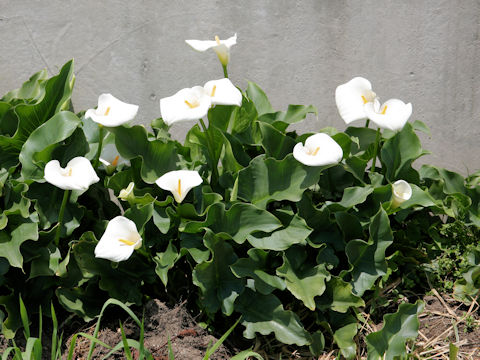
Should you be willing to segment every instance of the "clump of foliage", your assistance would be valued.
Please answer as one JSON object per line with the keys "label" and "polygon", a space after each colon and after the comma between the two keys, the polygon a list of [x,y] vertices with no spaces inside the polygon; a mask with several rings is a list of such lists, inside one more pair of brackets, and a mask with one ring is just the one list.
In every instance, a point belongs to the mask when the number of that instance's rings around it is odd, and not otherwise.
{"label": "clump of foliage", "polygon": [[[474,249],[480,223],[480,174],[467,177],[426,164],[417,171],[411,164],[425,153],[415,132],[429,130],[421,121],[406,124],[400,131],[377,131],[373,128],[348,126],[342,133],[332,128],[321,129],[340,145],[344,156],[339,163],[323,166],[306,166],[293,158],[292,149],[313,134],[298,134],[287,129],[317,110],[312,106],[290,105],[286,111],[274,111],[265,93],[251,81],[243,93],[241,106],[218,105],[208,110],[208,127],[194,123],[183,144],[170,137],[169,126],[160,118],[151,121],[152,132],[139,125],[100,128],[82,112],[75,113],[70,102],[74,80],[72,60],[50,79],[44,70],[34,75],[19,89],[6,94],[0,101],[0,316],[3,333],[10,338],[22,326],[19,296],[33,314],[39,303],[45,314],[53,302],[88,321],[99,315],[106,300],[111,298],[128,305],[141,305],[149,298],[189,299],[206,313],[205,322],[232,325],[240,315],[244,338],[270,334],[282,343],[308,347],[317,356],[326,348],[337,347],[345,358],[354,359],[358,348],[355,339],[363,321],[360,311],[374,309],[375,297],[394,280],[402,278],[406,289],[421,286],[426,269],[433,274],[432,281],[437,285],[445,274],[452,283],[462,274],[454,289],[459,296],[473,296],[480,287],[480,249]],[[99,145],[109,143],[130,163],[117,166],[97,166],[98,181],[85,191],[73,190],[59,219],[64,191],[44,181],[44,166],[54,158],[63,166],[74,157],[83,156],[95,163]],[[385,316],[385,329],[366,338],[371,356],[393,356],[417,330],[422,303],[400,305],[396,313]],[[128,260],[117,263],[95,257],[95,248],[109,221],[120,214],[134,222],[144,242]],[[197,170],[204,182],[191,190],[180,204],[169,193],[154,182],[167,172],[180,169]],[[402,179],[412,187],[411,198],[397,207],[392,206],[392,182]],[[110,194],[117,196],[133,182],[134,186],[119,207]],[[465,251],[469,251],[468,263],[453,261]]]}

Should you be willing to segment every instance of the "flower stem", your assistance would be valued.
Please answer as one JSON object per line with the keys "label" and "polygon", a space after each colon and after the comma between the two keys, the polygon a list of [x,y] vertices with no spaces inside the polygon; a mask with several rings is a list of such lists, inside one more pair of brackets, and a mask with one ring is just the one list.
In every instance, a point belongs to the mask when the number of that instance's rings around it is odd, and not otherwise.
{"label": "flower stem", "polygon": [[365,127],[368,128],[369,127],[370,119],[367,119],[366,122]]}
{"label": "flower stem", "polygon": [[99,160],[103,144],[104,131],[103,126],[104,125],[99,124],[99,140],[97,152],[94,159],[93,168],[96,170],[98,168],[99,164]]}
{"label": "flower stem", "polygon": [[214,145],[212,140],[210,136],[210,133],[205,125],[205,124],[202,118],[201,117],[200,122],[206,137],[207,143],[207,147],[210,154],[212,170],[212,183],[219,177],[217,165],[218,165],[218,159],[215,158],[214,153]]}
{"label": "flower stem", "polygon": [[380,139],[380,128],[377,129],[374,151],[374,156],[372,161],[372,165],[370,171],[370,173],[374,173],[375,172],[375,168],[378,151]]}
{"label": "flower stem", "polygon": [[224,71],[224,77],[227,78],[228,78],[228,76],[227,65],[223,65],[222,63],[223,73]]}
{"label": "flower stem", "polygon": [[70,192],[70,190],[66,190],[65,189],[63,198],[58,217],[58,227],[56,231],[55,239],[54,241],[56,246],[58,247],[60,238],[62,225],[63,223],[63,219],[64,213],[69,196]]}

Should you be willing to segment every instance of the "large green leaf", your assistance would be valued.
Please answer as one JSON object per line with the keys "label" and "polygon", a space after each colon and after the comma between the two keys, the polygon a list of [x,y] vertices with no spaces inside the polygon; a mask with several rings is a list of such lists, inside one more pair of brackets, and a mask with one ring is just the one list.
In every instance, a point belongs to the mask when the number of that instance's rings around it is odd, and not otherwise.
{"label": "large green leaf", "polygon": [[23,264],[23,257],[20,251],[20,248],[23,243],[28,240],[32,240],[34,241],[38,240],[38,227],[36,223],[25,222],[21,224],[12,231],[10,236],[6,231],[0,231],[0,257],[6,258],[12,267],[22,268]]}
{"label": "large green leaf", "polygon": [[374,190],[374,187],[370,185],[365,185],[367,186],[349,187],[344,190],[342,198],[340,202],[336,203],[331,202],[327,202],[327,205],[330,211],[334,212],[336,211],[340,211],[348,209],[356,205],[363,203],[367,198]]}
{"label": "large green leaf", "polygon": [[205,244],[212,254],[211,260],[198,264],[193,271],[193,283],[200,288],[202,293],[201,300],[208,312],[214,314],[220,307],[224,314],[231,315],[234,309],[234,300],[243,292],[245,281],[236,277],[231,271],[230,266],[237,261],[238,257],[233,250],[232,246],[222,239],[207,232],[205,239]]}
{"label": "large green leaf", "polygon": [[156,265],[155,267],[155,271],[160,278],[165,287],[167,286],[168,278],[168,271],[174,266],[175,262],[179,259],[180,255],[177,251],[176,247],[173,245],[172,241],[170,241],[165,252],[160,253],[156,253],[156,256],[152,258]]}
{"label": "large green leaf", "polygon": [[270,124],[282,132],[284,132],[290,124],[293,124],[302,121],[306,118],[307,114],[311,113],[317,115],[318,113],[317,109],[313,105],[308,106],[300,105],[289,105],[286,112],[281,111],[274,113],[266,113],[258,117],[259,122],[262,122]]}
{"label": "large green leaf", "polygon": [[266,113],[273,113],[274,111],[266,95],[262,89],[256,84],[252,82],[248,82],[248,86],[246,92],[248,97],[252,100],[255,105],[258,115],[258,116],[262,115]]}
{"label": "large green leaf", "polygon": [[293,151],[293,147],[296,145],[296,141],[275,128],[271,125],[267,123],[260,122],[259,124],[263,139],[262,140],[262,145],[264,148],[267,156],[280,160]]}
{"label": "large green leaf", "polygon": [[414,304],[405,303],[400,305],[397,312],[393,314],[388,314],[384,316],[384,326],[380,331],[367,335],[365,340],[367,344],[368,354],[368,360],[379,360],[377,359],[393,360],[398,357],[406,355],[406,351],[405,342],[409,339],[413,339],[417,338],[419,325],[418,316],[423,310],[425,304],[419,300]]}
{"label": "large green leaf", "polygon": [[352,289],[352,285],[333,275],[328,283],[327,281],[326,291],[316,302],[317,307],[321,310],[328,310],[330,309],[342,313],[346,313],[351,307],[356,308],[366,306],[362,298],[353,294]]}
{"label": "large green leaf", "polygon": [[306,260],[307,254],[305,250],[301,248],[296,247],[286,251],[283,257],[284,262],[282,266],[277,269],[277,274],[285,279],[287,288],[295,297],[303,302],[306,307],[313,311],[316,307],[314,298],[323,294],[326,288],[325,284],[330,278],[330,274],[326,269],[324,264],[314,265]]}
{"label": "large green leaf", "polygon": [[313,230],[306,224],[305,220],[296,214],[292,215],[286,213],[276,212],[277,216],[281,216],[282,220],[283,228],[268,234],[261,232],[259,232],[248,235],[247,239],[249,243],[256,248],[280,251],[285,250],[295,244],[305,245],[307,241],[306,240]]}
{"label": "large green leaf", "polygon": [[81,120],[73,113],[66,111],[62,111],[55,115],[32,132],[27,141],[25,142],[19,155],[19,159],[22,165],[22,174],[23,178],[36,180],[43,179],[44,175],[44,164],[36,157],[37,153],[54,144],[61,142],[71,135],[81,123]]}
{"label": "large green leaf", "polygon": [[262,294],[267,295],[271,293],[275,289],[284,290],[286,287],[285,281],[278,277],[267,273],[266,271],[268,267],[268,253],[263,250],[252,248],[247,253],[249,257],[240,259],[231,266],[233,273],[238,277],[248,277],[254,279],[255,283],[255,289]]}
{"label": "large green leaf", "polygon": [[15,99],[23,100],[26,101],[34,99],[38,99],[44,93],[45,85],[45,81],[48,77],[47,69],[43,69],[38,72],[32,75],[27,81],[23,83],[21,88],[11,91],[4,95],[1,100],[7,102],[14,102]]}
{"label": "large green leaf", "polygon": [[263,335],[267,335],[273,332],[277,340],[285,344],[296,344],[302,346],[310,344],[309,335],[305,330],[296,314],[288,310],[284,310],[283,306],[279,299],[272,294],[266,295],[262,295],[247,288],[244,293],[240,296],[235,305],[236,309],[243,314],[243,318],[242,325],[245,326],[244,336],[249,339],[255,338],[255,333],[257,332]]}
{"label": "large green leaf", "polygon": [[393,181],[397,179],[402,179],[409,182],[418,183],[419,179],[418,172],[411,167],[412,162],[421,156],[429,153],[422,149],[421,144],[410,123],[407,123],[401,131],[391,138],[386,140],[381,150],[381,159],[386,167],[386,176],[388,180]]}
{"label": "large green leaf", "polygon": [[245,203],[236,203],[230,209],[226,210],[224,203],[215,203],[209,208],[206,220],[203,222],[191,222],[187,224],[184,230],[185,232],[194,233],[206,228],[217,234],[225,233],[232,237],[233,240],[240,244],[243,243],[252,232],[270,232],[282,226],[280,220],[266,210],[260,209],[253,205]]}
{"label": "large green leaf", "polygon": [[141,175],[143,180],[148,184],[152,184],[161,176],[167,172],[177,169],[178,156],[174,142],[165,143],[160,140],[149,140],[146,129],[142,126],[139,125],[128,128],[121,126],[108,129],[115,134],[115,144],[120,154],[125,158],[129,160],[140,156],[143,161],[141,168]]}
{"label": "large green leaf", "polygon": [[62,67],[59,74],[46,81],[45,88],[45,94],[34,103],[30,104],[19,104],[14,109],[15,113],[18,117],[18,127],[15,133],[12,137],[0,135],[0,162],[3,167],[7,168],[18,164],[18,157],[23,145],[33,131],[57,113],[63,110],[68,109],[74,81],[73,68],[73,59]]}
{"label": "large green leaf", "polygon": [[325,167],[309,167],[304,165],[299,162],[291,155],[287,155],[283,160],[277,160],[263,156],[259,156],[253,159],[248,166],[239,172],[238,196],[243,199],[251,202],[261,208],[265,208],[268,202],[275,200],[288,200],[296,202],[300,200],[304,191],[309,187],[318,182],[321,171]]}
{"label": "large green leaf", "polygon": [[352,267],[351,273],[352,281],[351,280],[355,295],[362,296],[365,291],[371,289],[376,279],[387,273],[387,264],[385,258],[385,252],[387,248],[393,241],[393,235],[390,226],[388,216],[382,207],[377,214],[371,220],[369,228],[370,237],[368,242],[361,240],[353,240],[347,243],[345,252]]}

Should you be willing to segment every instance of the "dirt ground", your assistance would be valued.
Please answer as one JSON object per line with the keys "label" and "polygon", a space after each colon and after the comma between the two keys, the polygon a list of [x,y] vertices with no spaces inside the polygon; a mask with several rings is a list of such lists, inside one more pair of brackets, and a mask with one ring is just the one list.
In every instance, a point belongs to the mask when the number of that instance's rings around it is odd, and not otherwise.
{"label": "dirt ground", "polygon": [[[168,340],[170,340],[173,354],[176,360],[191,360],[202,359],[208,347],[212,346],[217,340],[196,324],[194,320],[185,307],[180,305],[171,309],[158,300],[152,300],[145,305],[145,322],[144,327],[145,331],[144,340],[145,348],[149,350],[156,360],[168,360]],[[101,327],[98,338],[112,347],[122,341],[121,331],[117,320],[108,319]],[[82,337],[77,339],[74,355],[74,359],[81,360],[87,358],[90,344],[90,340]],[[123,325],[127,338],[139,339],[140,334],[139,329],[133,321],[129,320]],[[212,360],[230,359],[230,353],[222,344],[211,357]],[[97,345],[94,350],[93,359],[100,359],[109,353],[109,350],[101,346]],[[114,354],[110,359],[125,359],[123,351]],[[93,335],[95,324],[85,331]],[[132,351],[134,359],[139,355]],[[67,350],[70,345],[70,338],[67,343]],[[64,359],[69,352],[65,351]]]}

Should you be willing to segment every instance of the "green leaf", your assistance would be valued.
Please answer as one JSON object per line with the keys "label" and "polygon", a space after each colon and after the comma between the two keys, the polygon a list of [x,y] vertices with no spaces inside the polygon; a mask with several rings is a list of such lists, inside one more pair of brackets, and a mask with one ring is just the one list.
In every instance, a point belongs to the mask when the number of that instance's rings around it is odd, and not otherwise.
{"label": "green leaf", "polygon": [[142,233],[145,226],[153,215],[153,207],[154,209],[153,202],[145,205],[140,205],[136,204],[128,209],[123,215],[133,221],[136,225],[138,232]]}
{"label": "green leaf", "polygon": [[385,252],[387,248],[393,241],[393,235],[390,226],[388,215],[381,207],[377,214],[371,220],[369,228],[370,237],[368,242],[361,240],[352,240],[346,244],[345,252],[352,267],[351,273],[354,292],[357,296],[362,296],[366,290],[370,290],[377,278],[387,273],[387,264],[385,258]]}
{"label": "green leaf", "polygon": [[247,288],[244,293],[240,296],[235,305],[237,310],[243,314],[243,318],[242,325],[245,326],[244,337],[251,339],[255,338],[255,333],[257,332],[263,335],[267,335],[273,332],[277,340],[285,344],[295,344],[299,346],[310,345],[309,335],[304,328],[296,314],[288,310],[284,310],[282,304],[278,298],[272,294],[266,295],[259,294]]}
{"label": "green leaf", "polygon": [[17,130],[12,137],[0,135],[0,162],[4,168],[8,168],[18,164],[18,157],[23,145],[33,131],[57,113],[68,108],[72,91],[74,81],[73,68],[73,59],[64,65],[57,76],[50,78],[45,85],[45,94],[34,103],[30,104],[20,104],[15,107],[15,113],[18,117],[19,121]]}
{"label": "green leaf", "polygon": [[340,349],[342,355],[348,360],[350,360],[354,358],[356,354],[356,344],[354,338],[357,334],[357,322],[353,322],[340,327],[336,330],[333,335],[335,343],[337,344]]}
{"label": "green leaf", "polygon": [[232,357],[230,360],[246,360],[250,359],[255,358],[258,360],[264,360],[262,356],[255,352],[250,350],[244,350]]}
{"label": "green leaf", "polygon": [[413,183],[418,183],[419,179],[418,172],[411,167],[412,162],[427,153],[422,149],[421,144],[410,123],[407,123],[401,131],[391,138],[386,140],[381,150],[381,159],[386,168],[386,178],[393,182],[394,180],[401,179]]}
{"label": "green leaf", "polygon": [[13,90],[4,95],[1,100],[7,102],[13,102],[15,99],[28,100],[38,99],[44,92],[45,86],[45,80],[48,79],[48,74],[46,69],[43,69],[38,72],[34,74],[24,83],[20,89]]}
{"label": "green leaf", "polygon": [[205,244],[212,254],[212,259],[203,263],[198,264],[193,271],[193,283],[200,288],[202,293],[201,300],[208,312],[213,314],[220,308],[225,315],[231,315],[234,309],[234,300],[244,291],[244,280],[236,278],[230,269],[230,265],[236,262],[238,258],[233,249],[227,242],[211,234],[207,233],[205,237]]}
{"label": "green leaf", "polygon": [[268,234],[262,232],[258,232],[248,235],[246,240],[256,248],[280,251],[285,250],[295,244],[304,245],[306,244],[306,240],[313,230],[306,224],[305,220],[296,214],[292,216],[285,213],[282,220],[283,228]]}
{"label": "green leaf", "polygon": [[[344,132],[352,138],[351,151],[352,154],[356,154],[359,152],[363,152],[367,150],[375,141],[376,137],[376,130],[370,128],[362,127],[348,127]],[[354,140],[358,140],[358,146],[356,141]]]}
{"label": "green leaf", "polygon": [[168,279],[168,271],[174,266],[175,262],[179,259],[180,255],[177,251],[176,247],[173,244],[171,240],[165,252],[161,253],[156,252],[156,256],[153,257],[153,261],[156,263],[155,270],[156,274],[157,274],[166,288]]}
{"label": "green leaf", "polygon": [[281,161],[261,156],[254,158],[248,166],[239,172],[238,196],[243,199],[251,202],[261,208],[265,208],[268,202],[275,200],[287,200],[296,202],[300,200],[304,191],[309,187],[318,182],[320,174],[324,167],[309,167],[302,164],[292,157],[294,155],[288,155]]}
{"label": "green leaf", "polygon": [[418,316],[423,310],[425,304],[419,300],[414,304],[405,303],[400,305],[397,312],[393,314],[388,314],[384,316],[384,326],[380,331],[367,335],[365,340],[367,344],[368,352],[368,360],[380,359],[393,360],[398,357],[406,354],[405,342],[409,339],[413,339],[417,338],[419,325]]}
{"label": "green leaf", "polygon": [[415,130],[421,131],[428,135],[429,136],[431,136],[431,133],[429,127],[423,122],[419,120],[415,120],[412,124],[412,128]]}
{"label": "green leaf", "polygon": [[366,201],[367,197],[374,191],[374,187],[370,185],[368,185],[361,187],[350,187],[345,189],[341,201],[336,203],[328,201],[326,203],[330,211],[334,212],[337,211],[347,210],[356,205],[361,204]]}
{"label": "green leaf", "polygon": [[260,249],[251,248],[247,253],[249,257],[239,259],[230,267],[235,275],[240,278],[243,277],[248,277],[254,279],[255,283],[255,289],[262,294],[267,295],[271,293],[275,289],[284,290],[286,287],[285,281],[278,277],[267,273],[268,263],[268,253]]}
{"label": "green leaf", "polygon": [[323,335],[321,331],[317,331],[311,335],[311,343],[309,347],[310,352],[315,355],[315,356],[320,358],[325,346],[325,340]]}
{"label": "green leaf", "polygon": [[248,86],[246,92],[248,97],[252,100],[255,105],[258,115],[260,116],[266,113],[270,113],[274,112],[274,111],[266,95],[260,87],[256,84],[252,82],[248,82]]}
{"label": "green leaf", "polygon": [[26,179],[43,180],[44,176],[44,166],[51,158],[41,160],[37,158],[37,154],[48,147],[64,140],[72,134],[81,123],[81,120],[73,113],[66,111],[62,111],[57,114],[34,130],[24,144],[19,155],[19,159],[22,165],[22,177]]}
{"label": "green leaf", "polygon": [[282,132],[284,132],[290,124],[293,124],[304,120],[309,113],[317,115],[318,113],[317,109],[312,105],[308,106],[300,105],[289,105],[286,112],[281,111],[262,114],[259,113],[258,121],[261,123],[266,123],[270,124],[275,128]]}
{"label": "green leaf", "polygon": [[165,143],[160,140],[149,140],[146,129],[142,126],[139,125],[128,128],[121,126],[113,128],[108,128],[109,131],[115,134],[115,144],[121,156],[129,160],[138,157],[142,158],[141,175],[143,180],[148,184],[152,184],[161,176],[167,172],[178,169],[176,165],[179,160],[174,142]]}
{"label": "green leaf", "polygon": [[0,233],[0,257],[3,257],[7,259],[11,266],[23,269],[23,257],[20,251],[20,248],[23,243],[28,240],[32,240],[34,241],[38,240],[38,227],[36,223],[22,223],[12,231],[10,237],[5,230]]}
{"label": "green leaf", "polygon": [[282,160],[285,156],[293,152],[293,148],[296,144],[296,141],[291,137],[286,135],[269,124],[260,122],[259,124],[262,135],[262,146],[265,150],[266,156],[274,158],[278,160]]}
{"label": "green leaf", "polygon": [[313,311],[316,307],[314,298],[323,294],[326,288],[325,281],[330,280],[330,275],[326,269],[324,264],[314,266],[310,263],[306,261],[307,255],[305,250],[301,248],[295,247],[286,251],[283,257],[284,264],[276,270],[277,274],[285,279],[287,288],[295,297],[303,302],[306,307]]}
{"label": "green leaf", "polygon": [[351,307],[356,308],[366,306],[362,298],[353,294],[352,289],[352,285],[346,282],[339,277],[333,275],[327,283],[325,292],[316,302],[317,307],[322,311],[331,309],[331,310],[342,313],[346,313]]}
{"label": "green leaf", "polygon": [[180,236],[181,241],[180,246],[181,251],[182,255],[187,252],[191,255],[194,261],[198,264],[207,261],[210,256],[210,250],[204,245],[202,236],[195,234],[181,233]]}
{"label": "green leaf", "polygon": [[185,232],[194,233],[206,228],[209,228],[213,233],[217,234],[226,233],[236,242],[240,244],[244,242],[250,233],[260,231],[269,232],[279,228],[282,224],[276,217],[267,211],[260,209],[253,205],[245,203],[236,203],[229,209],[225,211],[225,204],[221,203],[215,203],[209,208],[206,220],[203,222],[191,222],[187,224],[184,230]]}

